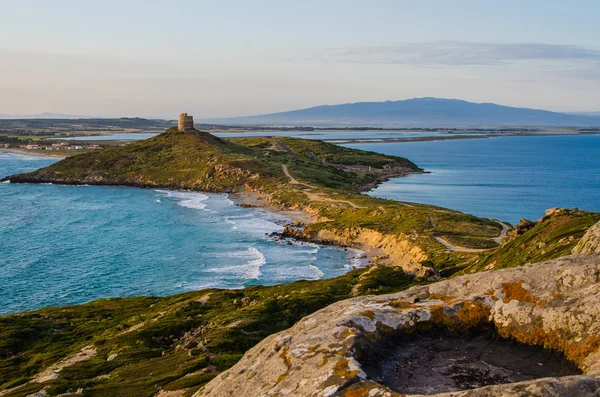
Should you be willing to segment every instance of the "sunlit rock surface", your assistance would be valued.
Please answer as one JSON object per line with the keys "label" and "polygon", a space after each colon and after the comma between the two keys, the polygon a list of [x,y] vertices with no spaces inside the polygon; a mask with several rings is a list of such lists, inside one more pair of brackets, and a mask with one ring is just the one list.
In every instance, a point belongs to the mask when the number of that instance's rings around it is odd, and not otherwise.
{"label": "sunlit rock surface", "polygon": [[600,253],[600,221],[588,229],[588,230],[584,236],[573,250],[573,253]]}
{"label": "sunlit rock surface", "polygon": [[392,339],[406,335],[434,332],[461,335],[466,333],[489,332],[527,344],[541,346],[558,351],[580,369],[582,375],[544,378],[430,395],[451,396],[597,396],[600,391],[600,255],[587,254],[571,256],[551,261],[510,269],[474,274],[411,289],[390,295],[350,299],[333,304],[303,319],[292,328],[269,337],[250,350],[238,364],[216,378],[195,396],[353,396],[397,396],[402,395],[369,378],[362,363],[376,358]]}

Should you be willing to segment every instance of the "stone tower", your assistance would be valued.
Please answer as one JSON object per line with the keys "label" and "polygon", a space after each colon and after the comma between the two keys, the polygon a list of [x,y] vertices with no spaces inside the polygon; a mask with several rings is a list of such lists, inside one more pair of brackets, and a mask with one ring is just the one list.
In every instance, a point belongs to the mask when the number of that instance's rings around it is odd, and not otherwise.
{"label": "stone tower", "polygon": [[193,116],[188,116],[188,114],[187,113],[183,113],[179,115],[178,124],[178,130],[181,131],[185,131],[194,130],[194,125]]}

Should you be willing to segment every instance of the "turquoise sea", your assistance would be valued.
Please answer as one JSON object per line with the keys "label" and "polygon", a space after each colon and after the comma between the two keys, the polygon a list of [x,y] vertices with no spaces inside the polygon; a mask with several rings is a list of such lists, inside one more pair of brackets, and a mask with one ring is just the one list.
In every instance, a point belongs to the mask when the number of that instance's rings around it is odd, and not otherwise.
{"label": "turquoise sea", "polygon": [[[340,275],[359,263],[357,251],[290,241],[274,241],[265,234],[281,230],[286,218],[258,209],[246,209],[235,206],[227,195],[116,187],[5,184],[0,184],[0,314],[30,310],[47,306],[77,304],[104,297],[118,297],[140,295],[165,295],[212,287],[227,288],[285,283],[301,279],[318,279]],[[0,153],[0,177],[51,165],[56,160]]]}
{"label": "turquoise sea", "polygon": [[502,220],[516,225],[520,218],[537,219],[544,215],[545,209],[556,207],[576,208],[600,212],[600,135],[560,135],[556,136],[511,136],[491,138],[418,142],[354,144],[344,146],[406,157],[430,173],[397,178],[381,185],[369,193],[375,196],[411,202],[432,204],[461,211],[483,217]]}
{"label": "turquoise sea", "polygon": [[[164,295],[211,287],[238,288],[249,285],[285,283],[300,279],[317,279],[341,275],[358,262],[358,252],[290,241],[277,243],[265,234],[282,229],[285,218],[257,209],[245,209],[235,206],[226,195],[114,187],[0,184],[0,314],[34,309],[46,306],[76,304],[104,297],[143,295]],[[352,144],[347,146],[407,157],[431,173],[393,179],[368,193],[377,196],[442,206],[482,216],[516,223],[522,217],[533,219],[541,217],[545,209],[556,206],[600,211],[600,135],[577,135],[568,136],[501,137],[497,138],[446,141]],[[57,160],[0,153],[0,177],[49,165]]]}

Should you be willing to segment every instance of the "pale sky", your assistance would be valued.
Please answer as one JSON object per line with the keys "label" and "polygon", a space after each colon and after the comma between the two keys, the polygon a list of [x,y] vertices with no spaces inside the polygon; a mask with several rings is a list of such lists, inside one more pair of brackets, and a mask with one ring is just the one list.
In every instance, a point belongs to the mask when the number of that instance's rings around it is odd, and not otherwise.
{"label": "pale sky", "polygon": [[430,96],[561,111],[600,111],[600,0],[501,0],[406,1],[398,0],[209,1],[111,0],[0,0],[0,113],[15,114],[56,113],[112,117],[129,116],[174,118],[184,110],[200,119],[276,112],[325,104],[391,100]]}

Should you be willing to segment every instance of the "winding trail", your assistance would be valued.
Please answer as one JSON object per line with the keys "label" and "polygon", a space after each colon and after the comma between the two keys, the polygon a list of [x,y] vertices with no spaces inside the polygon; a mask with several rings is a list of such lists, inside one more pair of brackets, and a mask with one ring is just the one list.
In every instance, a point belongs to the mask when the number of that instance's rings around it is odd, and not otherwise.
{"label": "winding trail", "polygon": [[[301,184],[290,174],[288,169],[286,165],[282,164],[281,163],[282,169],[286,177],[288,177],[290,183],[293,184]],[[302,185],[304,185],[303,183]]]}
{"label": "winding trail", "polygon": [[502,245],[502,241],[506,236],[507,233],[511,226],[508,224],[501,222],[498,221],[498,223],[502,226],[502,230],[499,236],[492,239],[497,243],[497,244]]}
{"label": "winding trail", "polygon": [[[344,203],[349,205],[353,208],[357,209],[364,208],[346,200],[339,200],[327,197],[324,197],[316,193],[304,191],[304,194],[312,201],[323,202]],[[314,189],[317,187],[303,183],[302,183],[297,180],[290,174],[288,169],[286,165],[281,164],[283,172],[289,180],[290,185],[291,184],[305,186]]]}
{"label": "winding trail", "polygon": [[339,200],[327,197],[324,197],[312,192],[304,192],[305,194],[311,201],[324,202],[344,203],[347,204],[353,208],[358,209],[364,208],[346,200]]}
{"label": "winding trail", "polygon": [[[498,247],[480,249],[464,247],[459,246],[452,244],[446,240],[439,236],[434,236],[434,239],[446,247],[446,249],[456,252],[470,252],[472,253],[489,251],[498,248]],[[495,221],[502,226],[502,230],[498,236],[491,239],[499,245],[502,245],[502,241],[510,228],[510,225],[499,221]],[[437,230],[437,226],[432,216],[428,215],[431,224],[433,228]]]}
{"label": "winding trail", "polygon": [[442,238],[438,236],[434,236],[434,239],[444,245],[448,250],[456,252],[482,252],[491,250],[496,248],[495,246],[494,248],[480,249],[470,248],[458,246],[452,244]]}

